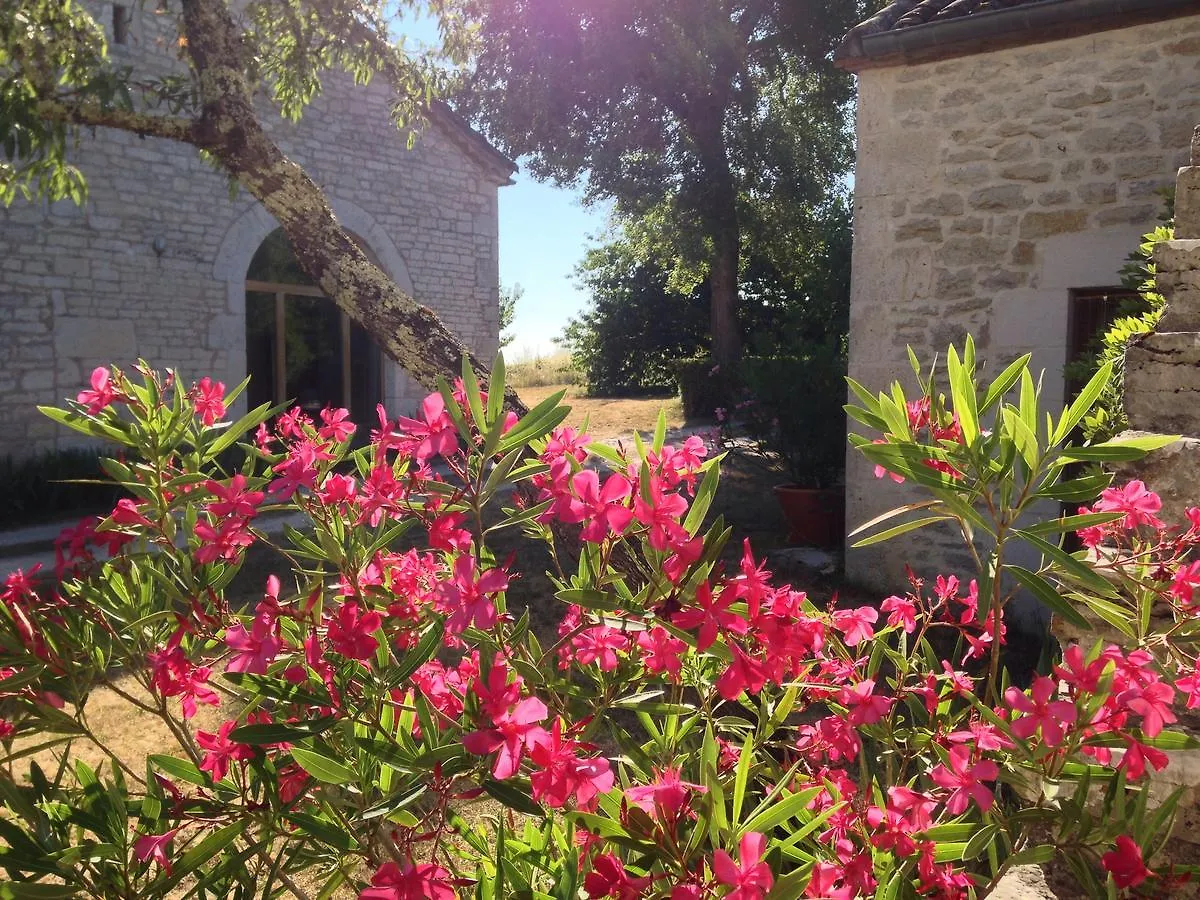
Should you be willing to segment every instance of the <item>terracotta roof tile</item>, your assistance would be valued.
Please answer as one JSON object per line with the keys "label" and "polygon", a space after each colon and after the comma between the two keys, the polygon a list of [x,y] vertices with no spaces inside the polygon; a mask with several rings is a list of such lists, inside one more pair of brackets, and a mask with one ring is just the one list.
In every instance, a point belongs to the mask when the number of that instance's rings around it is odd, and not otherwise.
{"label": "terracotta roof tile", "polygon": [[[912,58],[905,55],[911,52],[917,57],[959,55],[983,44],[1028,43],[1054,39],[1065,34],[1077,34],[1117,27],[1137,21],[1152,21],[1197,13],[1197,0],[893,0],[878,12],[849,31],[835,53],[835,59],[846,68],[855,69],[854,61],[875,57]],[[994,32],[971,31],[971,19],[977,15],[986,16]],[[869,51],[864,41],[877,46],[877,51]],[[1013,16],[987,14],[1002,14],[1007,10],[1014,10]],[[947,24],[944,30],[936,26]],[[920,26],[932,26],[928,31]]]}
{"label": "terracotta roof tile", "polygon": [[1054,0],[896,0],[856,27],[849,33],[860,37],[868,35],[967,16],[973,13],[997,10],[1043,2],[1054,2]]}

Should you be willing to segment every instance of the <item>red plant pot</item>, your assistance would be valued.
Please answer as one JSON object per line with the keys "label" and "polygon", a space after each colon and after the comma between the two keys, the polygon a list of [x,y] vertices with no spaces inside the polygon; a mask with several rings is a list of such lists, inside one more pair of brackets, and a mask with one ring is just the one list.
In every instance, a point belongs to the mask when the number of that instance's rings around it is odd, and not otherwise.
{"label": "red plant pot", "polygon": [[845,489],[812,489],[789,485],[776,485],[774,491],[789,527],[788,543],[794,545],[833,548],[841,548],[845,535]]}

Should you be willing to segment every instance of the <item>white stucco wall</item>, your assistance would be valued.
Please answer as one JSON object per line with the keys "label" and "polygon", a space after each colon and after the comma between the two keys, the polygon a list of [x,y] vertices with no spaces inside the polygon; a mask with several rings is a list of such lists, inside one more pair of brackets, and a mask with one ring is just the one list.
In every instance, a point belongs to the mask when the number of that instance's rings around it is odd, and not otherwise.
{"label": "white stucco wall", "polygon": [[[899,376],[914,388],[905,348],[910,344],[925,362],[971,332],[991,374],[1022,353],[1033,352],[1035,371],[1044,370],[1044,401],[1062,404],[1069,289],[1119,285],[1118,269],[1164,208],[1158,190],[1173,183],[1176,169],[1186,161],[1192,129],[1200,120],[1200,19],[1200,15],[925,64],[867,69],[859,73],[850,354],[851,377],[877,391]],[[931,529],[847,554],[847,577],[886,590],[903,585],[905,561],[924,571],[969,572],[959,536]],[[874,479],[871,467],[855,453],[848,454],[847,519],[850,529],[914,496],[908,489]]]}
{"label": "white stucco wall", "polygon": [[[128,364],[142,356],[158,367],[175,366],[189,379],[208,374],[232,386],[246,371],[244,287],[247,265],[264,237],[278,226],[259,204],[243,192],[231,199],[227,180],[188,146],[101,128],[82,135],[75,157],[89,184],[87,205],[18,203],[0,211],[0,453],[22,456],[71,443],[74,436],[41,417],[33,407],[75,396],[96,364]],[[489,359],[498,344],[498,187],[504,177],[467,154],[438,127],[428,127],[412,150],[388,117],[389,93],[381,83],[356,88],[345,79],[329,78],[325,90],[296,125],[274,119],[267,126],[284,151],[322,185],[336,213],[402,288],[430,307],[476,352]],[[157,16],[149,3],[131,26],[129,43],[112,47],[113,58],[160,71],[176,67],[173,16]],[[405,412],[422,393],[395,364],[386,364],[384,400],[392,412]],[[98,21],[111,28],[112,3],[89,0]],[[160,256],[153,247],[158,238],[166,246]]]}

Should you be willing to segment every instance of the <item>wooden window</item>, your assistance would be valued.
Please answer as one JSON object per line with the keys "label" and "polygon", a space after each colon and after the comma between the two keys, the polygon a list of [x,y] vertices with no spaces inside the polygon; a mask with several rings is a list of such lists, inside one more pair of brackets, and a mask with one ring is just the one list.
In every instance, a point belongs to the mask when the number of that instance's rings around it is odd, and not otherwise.
{"label": "wooden window", "polygon": [[[1073,289],[1069,292],[1067,362],[1074,363],[1087,360],[1099,351],[1101,335],[1119,316],[1123,304],[1138,297],[1137,293],[1124,288],[1101,287]],[[1069,371],[1065,386],[1065,402],[1069,403],[1087,383]]]}
{"label": "wooden window", "polygon": [[246,335],[247,373],[252,377],[246,398],[252,407],[260,404],[294,402],[314,418],[324,406],[345,407],[359,424],[374,422],[374,409],[382,397],[382,356],[374,341],[304,277],[281,230],[276,230],[263,242],[251,263],[246,282]]}

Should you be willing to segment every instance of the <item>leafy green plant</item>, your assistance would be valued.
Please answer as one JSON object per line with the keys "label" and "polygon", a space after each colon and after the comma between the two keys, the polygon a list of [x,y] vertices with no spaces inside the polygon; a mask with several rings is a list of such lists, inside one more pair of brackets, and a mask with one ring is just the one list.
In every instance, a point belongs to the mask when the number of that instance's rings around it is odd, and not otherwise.
{"label": "leafy green plant", "polygon": [[1112,375],[1095,406],[1080,424],[1086,439],[1097,441],[1111,439],[1129,427],[1124,408],[1124,368],[1126,351],[1132,343],[1155,329],[1164,311],[1165,298],[1157,292],[1153,254],[1156,244],[1174,239],[1173,196],[1167,196],[1167,212],[1161,218],[1164,223],[1145,234],[1120,271],[1122,287],[1137,293],[1137,298],[1123,302],[1114,321],[1095,337],[1082,358],[1068,362],[1064,372],[1067,379],[1084,383],[1105,364],[1111,367]]}
{"label": "leafy green plant", "polygon": [[[124,448],[104,469],[127,493],[101,525],[65,545],[59,581],[43,584],[19,571],[6,578],[0,603],[0,897],[330,896],[343,887],[368,900],[535,897],[737,898],[986,896],[1013,866],[1063,856],[1093,897],[1140,886],[1169,889],[1176,874],[1153,858],[1171,828],[1178,793],[1152,805],[1146,773],[1165,764],[1163,751],[1198,746],[1167,727],[1178,688],[1200,703],[1194,641],[1200,567],[1185,558],[1200,542],[1200,511],[1187,532],[1168,532],[1153,515],[1149,493],[1130,485],[1076,518],[1028,523],[1035,499],[1106,489],[1101,480],[1057,482],[1068,461],[1138,457],[1154,440],[1071,447],[1069,436],[1104,388],[1105,369],[1063,415],[1043,422],[1026,357],[981,386],[971,345],[947,355],[948,400],[929,373],[912,405],[897,384],[878,396],[857,385],[851,416],[882,434],[854,442],[887,472],[925,486],[930,498],[867,525],[874,541],[940,521],[956,521],[981,563],[971,584],[948,575],[868,607],[823,609],[792,585],[776,585],[748,546],[735,567],[722,561],[729,528],[708,516],[720,473],[699,437],[668,446],[665,419],[630,446],[584,445],[556,395],[520,418],[504,410],[505,365],[498,361],[485,391],[465,364],[462,382],[429,395],[416,418],[381,421],[369,445],[356,450],[345,410],[325,410],[317,421],[264,405],[229,424],[224,385],[150,371],[98,370],[76,402],[45,413],[66,427]],[[1025,692],[1008,684],[998,660],[1012,578],[1086,626],[1081,609],[1127,624],[1128,648],[1076,646]],[[493,552],[496,532],[517,528],[553,547],[553,527],[579,530],[579,560],[551,556],[561,621],[554,635],[538,635],[507,593],[520,565]],[[92,728],[93,701],[101,688],[166,727],[172,742],[135,767]],[[250,545],[268,542],[258,516],[287,511],[281,566],[252,608],[231,603],[227,590]],[[1073,528],[1108,529],[1127,551],[1099,563],[1055,547],[1054,536]],[[1005,550],[1016,539],[1043,551],[1037,570],[1016,567]],[[212,731],[194,726],[198,706],[217,706],[225,720]],[[489,797],[495,813],[467,822],[465,804]],[[1171,613],[1167,629],[1141,611],[1152,598]],[[236,445],[244,451],[236,470],[219,462]],[[96,747],[95,765],[75,751],[82,741]]]}
{"label": "leafy green plant", "polygon": [[740,369],[740,381],[743,386],[742,400],[724,413],[723,431],[727,448],[740,446],[732,437],[748,438],[758,458],[783,470],[789,483],[800,487],[827,488],[837,484],[843,476],[845,465],[845,421],[842,407],[846,360],[843,349],[834,343],[795,347],[787,355],[745,358]]}

